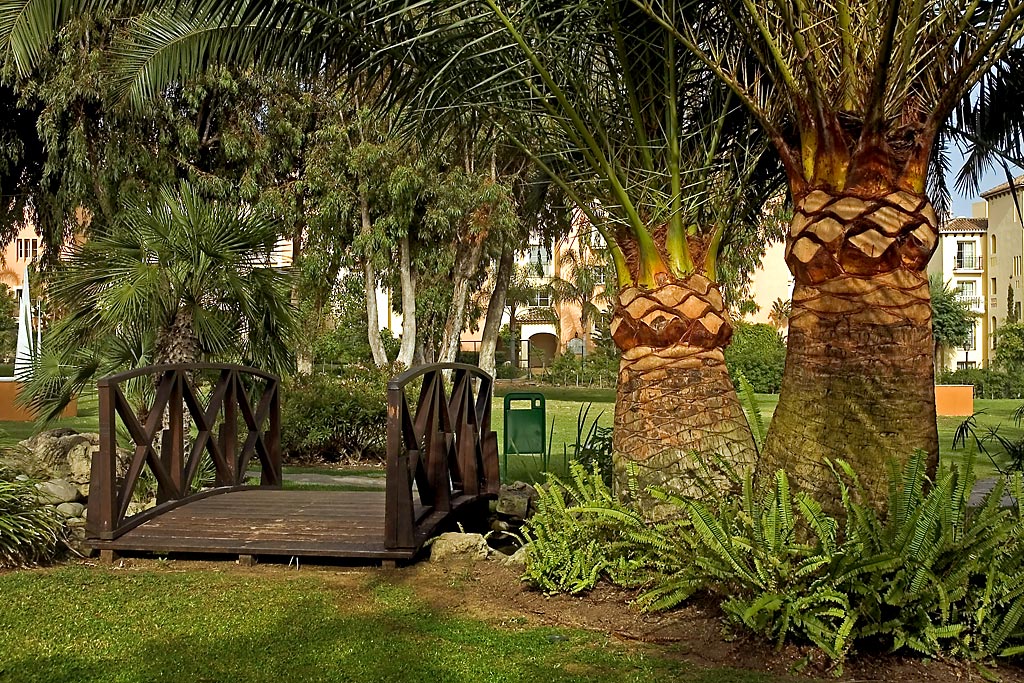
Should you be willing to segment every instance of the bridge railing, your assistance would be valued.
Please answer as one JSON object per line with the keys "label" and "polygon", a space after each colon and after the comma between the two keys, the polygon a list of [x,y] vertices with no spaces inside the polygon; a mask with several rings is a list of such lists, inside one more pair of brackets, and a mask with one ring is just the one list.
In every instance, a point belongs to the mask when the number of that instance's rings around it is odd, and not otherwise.
{"label": "bridge railing", "polygon": [[[87,531],[88,538],[111,540],[169,509],[207,495],[243,489],[250,463],[255,457],[261,465],[261,486],[281,486],[282,478],[280,402],[279,377],[250,367],[236,365],[202,363],[152,366],[110,376],[98,381],[100,439],[99,452],[92,460]],[[130,516],[128,512],[148,470],[156,482],[156,506]],[[126,473],[121,477],[118,466],[118,421],[132,444],[128,449],[130,458]],[[213,487],[198,492],[197,479],[205,455],[213,468]],[[132,405],[125,393],[127,386],[151,397],[153,402],[142,407]]]}
{"label": "bridge railing", "polygon": [[[497,436],[491,428],[492,377],[475,366],[456,363],[447,363],[414,368],[391,380],[388,386],[387,462],[385,545],[389,549],[410,549],[418,546],[418,538],[434,512],[450,512],[458,503],[485,495],[496,495],[500,487]],[[411,408],[406,390],[416,386],[418,380],[420,387],[415,405]]]}

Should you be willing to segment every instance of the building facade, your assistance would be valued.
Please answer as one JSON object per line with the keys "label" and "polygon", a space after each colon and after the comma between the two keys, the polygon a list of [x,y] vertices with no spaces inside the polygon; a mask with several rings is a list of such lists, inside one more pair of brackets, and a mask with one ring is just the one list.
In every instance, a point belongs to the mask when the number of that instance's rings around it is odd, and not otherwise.
{"label": "building facade", "polygon": [[983,201],[973,204],[971,218],[960,217],[945,221],[940,228],[940,237],[936,252],[929,264],[928,275],[937,274],[955,290],[958,296],[976,316],[974,333],[963,347],[941,350],[937,357],[937,370],[947,370],[987,367],[992,360],[999,328],[1010,317],[1021,320],[1021,300],[1024,295],[1024,279],[1022,275],[1024,256],[1024,230],[1017,202],[1024,206],[1024,175],[1012,183],[1005,183],[982,193]]}

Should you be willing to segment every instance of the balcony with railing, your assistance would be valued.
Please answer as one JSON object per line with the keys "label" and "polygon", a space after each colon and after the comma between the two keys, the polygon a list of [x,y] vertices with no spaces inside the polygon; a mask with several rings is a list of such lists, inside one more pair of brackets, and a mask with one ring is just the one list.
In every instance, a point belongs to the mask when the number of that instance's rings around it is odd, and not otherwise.
{"label": "balcony with railing", "polygon": [[981,256],[966,255],[958,254],[955,259],[954,270],[980,271],[983,270],[983,257]]}
{"label": "balcony with railing", "polygon": [[983,297],[975,296],[968,296],[957,294],[956,299],[973,310],[979,311],[983,310]]}

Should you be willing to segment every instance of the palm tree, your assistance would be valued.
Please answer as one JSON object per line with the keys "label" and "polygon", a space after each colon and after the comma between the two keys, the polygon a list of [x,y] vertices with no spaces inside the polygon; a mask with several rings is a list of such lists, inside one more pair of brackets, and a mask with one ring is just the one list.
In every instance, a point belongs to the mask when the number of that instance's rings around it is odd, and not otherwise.
{"label": "palm tree", "polygon": [[606,265],[603,256],[591,246],[581,245],[579,249],[568,248],[560,253],[560,273],[550,280],[549,286],[553,303],[557,306],[569,306],[578,310],[585,355],[586,349],[590,343],[595,321],[599,320],[608,301],[604,288],[603,277]]}
{"label": "palm tree", "polygon": [[40,360],[26,391],[33,405],[47,417],[58,416],[65,402],[98,374],[152,364],[194,363],[203,360],[230,360],[279,372],[292,366],[290,344],[295,332],[294,311],[290,300],[291,274],[272,265],[271,256],[277,240],[278,226],[261,213],[202,198],[194,188],[185,184],[162,188],[151,197],[129,203],[117,223],[105,230],[99,229],[72,252],[54,272],[47,294],[64,315],[48,332],[46,356]]}
{"label": "palm tree", "polygon": [[[876,500],[885,500],[885,461],[891,457],[904,461],[918,448],[926,449],[932,469],[939,455],[934,406],[931,317],[925,268],[937,242],[937,218],[926,191],[929,166],[941,158],[947,126],[992,108],[991,91],[982,86],[980,97],[970,98],[971,90],[988,79],[1019,87],[1019,44],[1024,34],[1024,4],[1007,0],[991,2],[921,1],[862,2],[811,0],[794,2],[747,0],[714,4],[689,2],[640,2],[646,12],[719,77],[771,137],[785,167],[795,207],[785,257],[795,278],[786,367],[778,407],[768,436],[763,466],[769,471],[785,466],[798,485],[816,489],[832,479],[825,461],[843,457],[856,467]],[[1019,131],[1019,105],[1017,114],[1000,123]],[[681,19],[687,8],[700,5],[706,12]]]}
{"label": "palm tree", "polygon": [[773,303],[768,317],[769,321],[776,330],[781,330],[788,325],[791,312],[791,302],[778,298]]}
{"label": "palm tree", "polygon": [[[156,94],[169,81],[210,61],[251,59],[306,68],[356,65],[363,81],[424,117],[413,120],[433,131],[456,125],[475,125],[517,145],[585,215],[604,238],[617,271],[618,297],[611,325],[612,337],[623,352],[616,412],[615,442],[617,485],[624,491],[628,463],[638,464],[640,487],[663,484],[686,489],[696,453],[718,452],[742,468],[755,465],[757,450],[724,364],[723,350],[733,331],[718,280],[719,265],[744,247],[733,240],[756,232],[735,227],[759,222],[762,205],[780,187],[781,170],[758,126],[708,68],[688,54],[672,26],[666,27],[633,2],[526,4],[507,10],[495,0],[408,3],[403,0],[335,0],[313,4],[289,0],[204,0],[188,7],[179,2],[136,23],[134,41],[122,47],[120,73],[127,90],[139,95]],[[27,54],[23,40],[13,40],[14,55]],[[52,20],[49,14],[28,33]]]}

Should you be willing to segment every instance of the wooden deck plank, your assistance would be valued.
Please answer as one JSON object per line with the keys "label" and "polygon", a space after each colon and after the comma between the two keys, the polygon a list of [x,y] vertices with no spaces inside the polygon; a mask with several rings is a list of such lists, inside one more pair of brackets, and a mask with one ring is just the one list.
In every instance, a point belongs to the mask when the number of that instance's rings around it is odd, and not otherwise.
{"label": "wooden deck plank", "polygon": [[[409,559],[415,555],[416,549],[389,549],[384,548],[385,496],[384,491],[295,491],[275,489],[262,489],[231,492],[199,499],[168,511],[140,525],[114,540],[91,542],[94,547],[102,549],[167,552],[324,557],[363,559]],[[429,514],[430,510],[418,505],[418,516]]]}
{"label": "wooden deck plank", "polygon": [[[421,526],[412,549],[385,549],[385,491],[294,491],[269,488],[226,492],[187,502],[146,521],[113,540],[90,540],[90,545],[100,550],[197,553],[256,556],[260,555],[345,558],[361,560],[408,560],[451,514],[435,511],[417,504],[414,509]],[[453,512],[479,499],[457,494],[451,501]]]}

